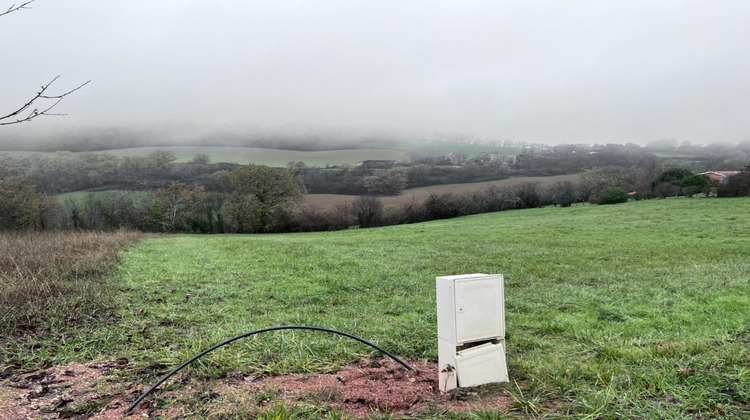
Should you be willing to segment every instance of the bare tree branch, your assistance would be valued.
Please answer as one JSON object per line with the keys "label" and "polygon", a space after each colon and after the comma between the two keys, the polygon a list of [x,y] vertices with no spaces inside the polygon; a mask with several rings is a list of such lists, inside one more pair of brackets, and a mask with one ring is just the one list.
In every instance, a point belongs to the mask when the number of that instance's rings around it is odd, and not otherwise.
{"label": "bare tree branch", "polygon": [[[34,119],[41,116],[65,115],[66,114],[52,113],[50,111],[56,107],[64,98],[82,88],[88,84],[90,80],[69,91],[59,94],[48,94],[47,92],[50,87],[59,77],[58,75],[45,85],[42,86],[39,92],[19,108],[8,114],[0,117],[0,126],[23,123]],[[43,107],[34,106],[44,104]]]}
{"label": "bare tree branch", "polygon": [[[69,91],[59,94],[49,94],[47,92],[50,87],[59,77],[58,75],[45,85],[42,86],[40,91],[24,104],[9,114],[0,116],[0,126],[17,124],[29,121],[41,116],[66,115],[51,112],[64,98],[88,84],[90,80]],[[5,11],[0,13],[0,17],[21,10],[30,9],[29,5],[36,0],[28,0],[18,5],[13,4]]]}
{"label": "bare tree branch", "polygon": [[29,9],[31,8],[27,6],[35,1],[36,0],[29,0],[17,6],[14,4],[9,7],[7,11],[3,12],[0,12],[0,16],[3,16],[19,10],[25,9]]}

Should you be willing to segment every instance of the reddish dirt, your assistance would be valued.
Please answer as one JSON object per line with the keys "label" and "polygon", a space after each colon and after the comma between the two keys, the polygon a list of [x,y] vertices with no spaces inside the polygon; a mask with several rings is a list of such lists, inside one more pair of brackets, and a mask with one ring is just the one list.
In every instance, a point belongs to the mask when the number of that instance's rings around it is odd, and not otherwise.
{"label": "reddish dirt", "polygon": [[[440,394],[437,389],[437,364],[424,361],[409,361],[415,371],[407,371],[391,360],[361,360],[336,373],[314,374],[292,374],[265,378],[236,376],[214,381],[191,380],[188,375],[177,375],[167,383],[180,384],[175,390],[153,393],[133,411],[133,418],[152,417],[167,418],[180,417],[182,412],[191,411],[189,405],[193,402],[202,409],[220,408],[229,403],[238,403],[257,408],[280,402],[292,406],[301,401],[318,406],[330,406],[353,417],[364,417],[377,412],[408,416],[443,410],[458,412],[482,408],[493,408],[507,411],[514,401],[507,391],[497,387]],[[31,372],[14,373],[0,383],[0,419],[48,419],[57,418],[118,419],[124,417],[124,409],[147,387],[142,384],[107,381],[106,373],[124,368],[132,372],[148,373],[146,369],[133,370],[126,359],[117,361],[69,365]],[[166,409],[156,409],[153,401],[158,398],[174,400]]]}
{"label": "reddish dirt", "polygon": [[[123,407],[124,402],[101,392],[99,386],[105,382],[103,375],[111,370],[124,368],[129,362],[124,359],[114,361],[83,364],[74,364],[29,372],[14,373],[8,372],[10,378],[0,381],[0,420],[68,418],[116,419],[122,418]],[[93,404],[103,406],[99,413],[92,415],[87,415],[77,410]]]}

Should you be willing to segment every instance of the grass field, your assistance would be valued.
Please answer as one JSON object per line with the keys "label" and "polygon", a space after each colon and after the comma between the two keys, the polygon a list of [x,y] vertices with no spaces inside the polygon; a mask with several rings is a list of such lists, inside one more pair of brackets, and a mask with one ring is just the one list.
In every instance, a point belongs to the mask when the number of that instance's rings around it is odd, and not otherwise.
{"label": "grass field", "polygon": [[[272,235],[177,235],[148,240],[127,250],[111,283],[116,289],[117,319],[95,329],[70,327],[63,339],[12,340],[3,345],[0,360],[23,360],[27,365],[125,357],[138,367],[162,363],[171,366],[226,338],[257,328],[288,324],[308,324],[340,329],[365,337],[404,357],[436,358],[435,276],[477,272],[505,274],[508,360],[512,382],[505,386],[517,401],[510,415],[533,416],[550,412],[575,418],[749,418],[750,392],[750,199],[706,199],[643,200],[614,206],[577,205],[572,207],[520,210],[411,225],[321,233]],[[191,371],[194,377],[221,377],[231,371],[275,373],[334,370],[349,360],[372,355],[365,347],[331,336],[300,332],[285,332],[236,343],[208,356]],[[501,418],[490,411],[477,418]]]}
{"label": "grass field", "polygon": [[369,142],[362,145],[364,147],[379,149],[387,149],[391,148],[403,151],[409,153],[421,153],[444,154],[452,152],[459,153],[464,153],[470,158],[484,152],[503,152],[512,154],[522,152],[519,148],[490,145],[484,145],[463,143],[441,142],[415,141],[411,142],[406,141],[399,143],[391,143]]}
{"label": "grass field", "polygon": [[[242,147],[186,146],[171,146],[143,147],[103,150],[95,153],[108,153],[119,157],[130,156],[145,156],[159,149],[173,150],[179,162],[189,162],[197,154],[206,154],[210,156],[212,162],[222,162],[244,164],[252,163],[278,167],[284,167],[289,161],[302,161],[308,166],[323,167],[327,165],[353,165],[360,161],[367,160],[391,160],[402,161],[406,153],[437,153],[462,152],[471,158],[482,152],[496,151],[517,152],[512,148],[455,143],[427,142],[380,143],[373,142],[363,144],[362,148],[318,151],[300,151],[264,148]],[[22,157],[47,153],[28,151],[0,151],[0,156]]]}
{"label": "grass field", "polygon": [[353,165],[360,161],[369,159],[386,160],[402,160],[405,153],[397,150],[389,149],[351,149],[316,151],[300,151],[262,148],[238,147],[186,147],[147,147],[110,150],[106,152],[119,156],[144,156],[158,149],[172,150],[178,158],[178,162],[189,162],[196,154],[203,153],[208,154],[211,158],[211,162],[223,162],[245,164],[252,163],[284,168],[289,161],[302,161],[308,166],[314,166],[323,167],[327,165]]}
{"label": "grass field", "polygon": [[[210,156],[210,161],[214,163],[221,162],[244,164],[253,163],[277,167],[285,167],[288,162],[295,161],[302,161],[308,166],[323,167],[327,165],[354,165],[361,160],[402,160],[406,153],[400,150],[375,148],[361,149],[349,149],[318,151],[301,151],[261,148],[241,147],[210,147],[188,146],[166,146],[162,147],[142,147],[105,150],[97,153],[108,153],[119,157],[130,156],[145,156],[160,149],[173,151],[178,158],[177,162],[189,162],[197,154],[206,154]],[[41,152],[26,152],[0,151],[0,156],[20,157],[37,154],[45,154]]]}
{"label": "grass field", "polygon": [[[449,193],[460,194],[466,192],[473,192],[482,190],[491,186],[502,187],[511,187],[522,183],[531,182],[538,182],[543,186],[547,186],[560,181],[577,181],[579,174],[568,175],[535,177],[523,177],[494,181],[457,184],[436,185],[432,186],[407,189],[397,196],[381,197],[381,200],[386,207],[398,207],[407,202],[414,200],[420,202],[427,198],[431,193],[440,194]],[[359,196],[351,195],[327,194],[309,194],[305,196],[304,203],[321,209],[328,210],[335,208],[337,205],[355,200]]]}

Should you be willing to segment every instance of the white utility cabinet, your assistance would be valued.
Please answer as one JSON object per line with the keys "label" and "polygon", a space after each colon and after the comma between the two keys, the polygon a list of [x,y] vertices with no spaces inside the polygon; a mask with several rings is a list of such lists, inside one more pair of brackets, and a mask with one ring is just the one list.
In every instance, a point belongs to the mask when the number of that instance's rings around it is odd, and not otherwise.
{"label": "white utility cabinet", "polygon": [[440,390],[444,392],[459,387],[466,387],[495,382],[509,382],[505,354],[505,326],[503,275],[469,274],[465,275],[436,277],[438,332],[438,347],[440,378]]}

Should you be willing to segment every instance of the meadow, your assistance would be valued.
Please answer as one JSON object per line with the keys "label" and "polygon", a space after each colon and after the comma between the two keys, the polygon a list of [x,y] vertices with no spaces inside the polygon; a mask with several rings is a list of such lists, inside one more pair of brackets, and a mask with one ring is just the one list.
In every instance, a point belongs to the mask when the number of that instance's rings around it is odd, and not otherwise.
{"label": "meadow", "polygon": [[391,148],[403,151],[407,153],[419,153],[446,154],[451,152],[458,153],[464,153],[469,157],[473,157],[484,152],[503,152],[511,154],[520,153],[524,150],[519,147],[513,147],[493,145],[473,144],[462,142],[441,142],[419,141],[404,141],[400,142],[364,142],[361,147],[380,149],[387,149]]}
{"label": "meadow", "polygon": [[[251,147],[211,146],[164,146],[121,148],[102,150],[93,153],[108,153],[119,157],[134,156],[146,156],[157,150],[171,150],[175,155],[179,163],[190,162],[196,154],[207,154],[213,163],[221,162],[243,164],[252,163],[284,168],[288,162],[304,162],[306,166],[324,167],[328,166],[353,165],[364,160],[391,160],[402,161],[407,153],[428,153],[443,154],[451,152],[463,152],[470,158],[482,152],[501,151],[515,154],[518,149],[499,146],[475,145],[460,143],[428,142],[413,142],[389,143],[367,142],[356,148],[314,151],[306,151]],[[24,151],[0,151],[0,155],[17,158],[48,154],[48,152]]]}
{"label": "meadow", "polygon": [[225,147],[175,146],[166,147],[146,147],[109,150],[105,152],[121,157],[128,156],[145,156],[159,149],[169,150],[175,153],[178,162],[189,162],[197,154],[206,154],[210,156],[210,161],[243,164],[253,163],[276,167],[285,167],[289,161],[303,161],[305,165],[321,167],[337,165],[353,165],[360,161],[370,159],[395,160],[402,160],[405,153],[394,149],[348,149],[317,151],[303,151],[245,147]]}
{"label": "meadow", "polygon": [[[435,276],[479,272],[505,274],[508,360],[511,383],[494,390],[510,392],[515,402],[508,412],[483,411],[472,418],[536,417],[605,418],[748,418],[750,408],[750,199],[683,198],[632,202],[609,206],[581,205],[509,211],[417,224],[333,232],[273,235],[174,235],[145,240],[123,251],[119,268],[108,278],[116,315],[97,325],[70,325],[50,335],[7,341],[0,347],[0,360],[28,366],[126,358],[134,369],[108,380],[147,383],[156,376],[141,374],[147,366],[173,366],[225,338],[258,328],[289,324],[317,325],[342,330],[364,337],[403,357],[436,359]],[[354,359],[377,356],[367,348],[337,337],[303,332],[283,332],[238,342],[213,353],[188,371],[193,381],[215,380],[240,372],[245,375],[335,371]],[[295,412],[285,412],[274,418],[293,417]],[[444,418],[448,413],[432,413],[433,418]]]}
{"label": "meadow", "polygon": [[[118,157],[135,156],[146,156],[157,150],[168,150],[173,152],[177,158],[176,162],[182,163],[190,162],[196,154],[207,154],[210,158],[210,162],[215,163],[221,162],[243,164],[253,163],[276,167],[285,167],[288,162],[297,161],[303,162],[308,166],[314,166],[321,167],[339,165],[354,165],[359,161],[371,159],[380,160],[402,160],[406,152],[394,149],[379,148],[357,149],[348,149],[317,151],[303,151],[263,148],[243,147],[188,146],[161,146],[157,147],[140,147],[104,150],[93,153],[107,153]],[[43,152],[0,151],[0,156],[4,155],[17,158],[34,155],[47,154]]]}

